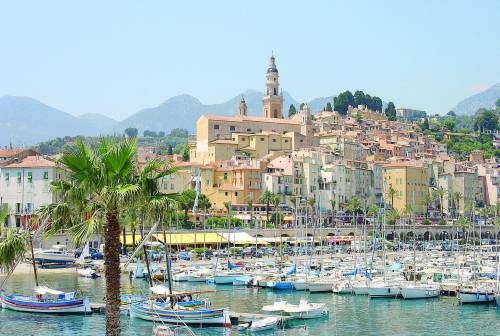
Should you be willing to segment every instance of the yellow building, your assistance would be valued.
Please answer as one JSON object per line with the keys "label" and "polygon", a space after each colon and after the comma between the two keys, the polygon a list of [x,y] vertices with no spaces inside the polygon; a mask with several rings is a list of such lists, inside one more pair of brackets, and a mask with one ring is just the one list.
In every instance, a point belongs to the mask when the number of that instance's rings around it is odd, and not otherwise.
{"label": "yellow building", "polygon": [[228,161],[216,162],[200,167],[201,188],[201,192],[207,196],[215,209],[224,209],[224,202],[230,202],[233,204],[247,204],[249,200],[258,201],[260,197],[261,177],[261,166],[260,162],[247,160],[247,162],[240,162]]}
{"label": "yellow building", "polygon": [[[391,204],[394,200],[394,208],[403,213],[407,205],[411,205],[417,214],[421,214],[425,212],[425,206],[423,200],[424,196],[429,194],[429,183],[428,170],[424,167],[415,163],[407,162],[401,163],[387,164],[383,166],[384,196],[386,204]],[[393,198],[388,194],[391,187],[396,191]]]}
{"label": "yellow building", "polygon": [[315,130],[310,112],[307,104],[293,119],[284,119],[282,114],[283,104],[283,98],[279,92],[278,74],[273,55],[266,77],[266,94],[263,98],[263,117],[248,116],[246,103],[243,97],[240,102],[238,115],[234,116],[212,115],[204,115],[199,118],[196,125],[196,140],[190,144],[190,157],[193,162],[206,163],[229,159],[240,151],[249,153],[253,158],[260,158],[274,151],[289,151],[303,147],[318,145],[314,135]]}

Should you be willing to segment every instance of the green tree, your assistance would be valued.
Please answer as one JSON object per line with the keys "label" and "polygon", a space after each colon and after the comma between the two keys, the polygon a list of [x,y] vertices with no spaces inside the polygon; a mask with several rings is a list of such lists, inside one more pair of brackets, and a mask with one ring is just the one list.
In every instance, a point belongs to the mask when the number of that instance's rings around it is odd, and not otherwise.
{"label": "green tree", "polygon": [[357,90],[354,94],[354,106],[356,107],[360,105],[365,105],[366,101],[365,100],[365,95],[363,91]]}
{"label": "green tree", "polygon": [[290,118],[296,114],[297,112],[297,111],[294,105],[292,104],[291,103],[288,111],[288,117]]}
{"label": "green tree", "polygon": [[440,202],[440,217],[442,221],[444,217],[444,207],[443,209],[444,202],[444,198],[446,194],[446,192],[443,187],[439,187],[436,191],[436,195],[438,198]]}
{"label": "green tree", "polygon": [[380,98],[376,96],[372,97],[372,108],[370,108],[374,111],[377,111],[382,112],[383,106],[383,104],[381,98]]}
{"label": "green tree", "polygon": [[137,137],[138,133],[138,129],[136,128],[126,128],[124,132],[125,132],[125,133],[129,138],[133,138]]}
{"label": "green tree", "polygon": [[426,192],[423,197],[422,200],[422,202],[426,210],[425,211],[425,219],[428,219],[429,217],[429,211],[430,207],[434,201],[432,194]]}
{"label": "green tree", "polygon": [[357,123],[360,124],[362,123],[363,119],[361,114],[359,111],[356,113],[356,117],[355,118]]}
{"label": "green tree", "polygon": [[422,129],[423,131],[428,130],[429,130],[429,121],[427,117],[425,117],[422,125]]}
{"label": "green tree", "polygon": [[170,135],[170,136],[175,137],[183,138],[187,138],[189,134],[187,130],[179,128],[175,128],[171,130]]}
{"label": "green tree", "polygon": [[495,105],[497,109],[500,109],[500,99],[497,99]]}
{"label": "green tree", "polygon": [[184,190],[178,197],[177,202],[178,206],[184,213],[185,225],[187,225],[188,219],[188,212],[193,208],[196,196],[195,190],[191,190],[187,189],[189,190]]}
{"label": "green tree", "polygon": [[189,146],[185,146],[182,152],[182,160],[187,162],[188,161],[190,160],[190,150]]}
{"label": "green tree", "polygon": [[394,199],[397,195],[398,194],[397,190],[396,190],[390,185],[388,190],[387,191],[387,197],[390,199],[391,203],[391,209],[394,209]]}
{"label": "green tree", "polygon": [[325,109],[325,111],[332,112],[333,110],[332,104],[329,102],[327,102]]}
{"label": "green tree", "polygon": [[346,115],[348,110],[348,107],[354,105],[354,98],[351,92],[350,91],[341,92],[338,96],[334,97],[334,109],[342,115]]}
{"label": "green tree", "polygon": [[260,197],[260,201],[265,204],[266,204],[266,220],[268,224],[269,222],[269,207],[272,202],[274,198],[274,194],[270,191],[269,190],[265,190],[261,195]]}
{"label": "green tree", "polygon": [[302,110],[305,105],[305,103],[301,103],[299,107],[300,110]]}
{"label": "green tree", "polygon": [[480,131],[494,131],[498,129],[498,125],[499,121],[498,115],[493,111],[491,110],[481,109],[476,113],[475,118],[474,125],[474,129]]}
{"label": "green tree", "polygon": [[385,114],[389,120],[393,120],[392,121],[396,120],[396,111],[395,106],[393,102],[389,102],[385,110]]}
{"label": "green tree", "polygon": [[146,183],[137,174],[138,170],[136,164],[135,157],[137,152],[135,139],[113,142],[108,139],[101,139],[98,145],[94,150],[88,143],[78,142],[72,151],[64,154],[60,161],[66,168],[69,174],[69,180],[60,180],[52,184],[52,189],[60,198],[60,202],[41,207],[39,212],[42,219],[50,219],[51,223],[50,229],[52,234],[66,227],[78,246],[89,240],[95,234],[103,233],[105,245],[104,251],[105,261],[106,293],[106,335],[120,335],[120,262],[119,258],[120,242],[120,228],[119,219],[122,212],[147,194],[149,189],[145,190],[146,185],[150,188],[153,183],[158,184],[154,176],[164,176],[163,165],[159,164]]}
{"label": "green tree", "polygon": [[454,119],[451,117],[446,117],[442,123],[444,128],[445,128],[450,131],[454,131],[455,129],[456,124]]}
{"label": "green tree", "polygon": [[173,149],[172,145],[168,145],[167,151],[167,155],[173,155]]}

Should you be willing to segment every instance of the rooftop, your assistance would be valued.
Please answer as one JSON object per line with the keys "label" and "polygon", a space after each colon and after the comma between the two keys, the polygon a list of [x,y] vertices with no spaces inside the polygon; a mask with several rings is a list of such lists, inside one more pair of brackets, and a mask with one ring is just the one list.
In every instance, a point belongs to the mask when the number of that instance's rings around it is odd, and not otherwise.
{"label": "rooftop", "polygon": [[36,168],[51,167],[55,167],[56,163],[41,156],[28,156],[19,162],[12,163],[4,167],[5,168]]}

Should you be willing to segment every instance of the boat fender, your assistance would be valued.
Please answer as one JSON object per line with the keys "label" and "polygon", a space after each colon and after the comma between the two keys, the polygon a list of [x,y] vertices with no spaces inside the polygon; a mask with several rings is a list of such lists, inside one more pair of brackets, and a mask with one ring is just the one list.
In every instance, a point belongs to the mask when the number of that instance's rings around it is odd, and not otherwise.
{"label": "boat fender", "polygon": [[480,295],[478,294],[480,293],[476,293],[476,300],[479,300]]}

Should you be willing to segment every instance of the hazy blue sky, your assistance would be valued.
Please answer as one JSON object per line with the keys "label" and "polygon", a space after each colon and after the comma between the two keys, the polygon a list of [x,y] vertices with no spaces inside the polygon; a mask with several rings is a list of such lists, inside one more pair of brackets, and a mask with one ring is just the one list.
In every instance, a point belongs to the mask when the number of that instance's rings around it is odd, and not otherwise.
{"label": "hazy blue sky", "polygon": [[295,1],[215,1],[0,1],[0,95],[26,95],[73,114],[96,112],[120,119],[146,107],[155,106],[171,96],[188,92],[206,103],[222,102],[247,89],[263,90],[265,72],[271,50],[275,51],[283,89],[289,91],[297,100],[308,100],[319,96],[334,95],[345,89],[360,89],[401,106],[425,109],[431,112],[445,113],[460,100],[500,81],[500,1],[422,1]]}

